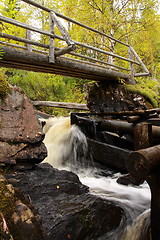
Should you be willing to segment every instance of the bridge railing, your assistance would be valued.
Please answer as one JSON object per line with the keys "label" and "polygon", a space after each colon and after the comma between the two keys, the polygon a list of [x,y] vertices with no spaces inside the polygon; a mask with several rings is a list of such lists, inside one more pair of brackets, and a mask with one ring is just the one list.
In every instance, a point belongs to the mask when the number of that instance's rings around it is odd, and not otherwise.
{"label": "bridge railing", "polygon": [[[21,28],[26,29],[26,38],[18,36],[11,35],[4,32],[0,32],[0,38],[12,39],[17,42],[25,43],[25,46],[8,42],[0,41],[0,43],[9,46],[23,49],[29,52],[35,51],[44,54],[49,54],[49,63],[55,63],[56,57],[65,56],[65,58],[74,60],[76,62],[84,63],[103,68],[108,68],[111,70],[126,72],[130,75],[131,82],[134,83],[134,77],[143,76],[149,75],[149,72],[145,65],[140,58],[133,48],[129,45],[117,39],[102,32],[61,14],[34,1],[30,0],[21,0],[24,2],[49,13],[50,23],[49,30],[47,31],[19,21],[0,15],[0,21],[8,23],[17,26]],[[121,45],[126,48],[125,53],[127,53],[126,56],[122,56],[113,52],[104,50],[106,49],[91,45],[77,41],[71,38],[68,32],[64,26],[65,25],[67,26],[64,21],[74,24],[86,30],[90,33],[98,34],[98,36],[105,38],[111,42],[114,42]],[[42,43],[40,40],[32,40],[32,33],[38,33],[49,37],[49,43],[47,44]],[[66,42],[67,46],[61,43],[61,47],[56,46],[55,41],[57,38],[61,42]],[[55,26],[58,28],[61,35],[55,34]],[[136,73],[136,68],[143,71],[140,73]],[[33,46],[38,47],[36,50]],[[62,19],[62,21],[59,20]]]}

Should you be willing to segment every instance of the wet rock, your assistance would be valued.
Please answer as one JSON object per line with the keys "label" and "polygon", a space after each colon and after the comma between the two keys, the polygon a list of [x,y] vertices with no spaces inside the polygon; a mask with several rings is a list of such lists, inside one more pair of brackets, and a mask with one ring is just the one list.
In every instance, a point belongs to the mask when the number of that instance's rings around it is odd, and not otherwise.
{"label": "wet rock", "polygon": [[88,187],[81,184],[77,175],[73,173],[64,170],[60,171],[45,163],[43,163],[36,166],[34,170],[30,170],[23,172],[17,172],[14,176],[8,173],[7,177],[14,187],[18,188],[27,196],[29,196],[32,202],[38,211],[42,220],[42,224],[47,234],[49,240],[66,240],[70,239],[83,240],[95,240],[99,239],[102,240],[111,239],[108,234],[116,229],[123,221],[124,215],[123,209],[112,202],[102,199],[90,194]]}
{"label": "wet rock", "polygon": [[132,174],[126,174],[122,176],[117,179],[117,183],[125,185],[131,185],[129,184],[135,185],[139,185],[143,183],[145,181],[140,178],[135,178],[132,176],[130,175]]}
{"label": "wet rock", "polygon": [[38,122],[35,114],[34,109],[31,103],[27,97],[22,91],[22,90],[16,87],[12,87],[10,92],[4,100],[0,99],[0,164],[11,164],[24,169],[28,168],[32,168],[35,164],[41,162],[45,158],[47,154],[46,149],[42,141],[44,137],[41,126]]}
{"label": "wet rock", "polygon": [[0,176],[0,194],[1,198],[0,207],[0,233],[1,239],[5,239],[14,240],[12,239],[21,240],[46,240],[47,238],[46,234],[42,226],[40,216],[38,215],[38,211],[34,208],[33,204],[27,199],[24,196],[21,191],[14,189],[12,185],[7,182],[5,178],[1,175]]}

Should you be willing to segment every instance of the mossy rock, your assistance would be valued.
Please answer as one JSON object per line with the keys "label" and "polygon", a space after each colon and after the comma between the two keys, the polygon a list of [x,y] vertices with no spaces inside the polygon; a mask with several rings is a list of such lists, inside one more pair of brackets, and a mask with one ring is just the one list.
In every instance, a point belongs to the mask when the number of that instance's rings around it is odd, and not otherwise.
{"label": "mossy rock", "polygon": [[10,93],[10,87],[6,77],[4,73],[2,72],[4,71],[0,71],[0,99],[4,100],[6,96]]}
{"label": "mossy rock", "polygon": [[[7,175],[13,180],[16,173],[11,169],[0,168],[0,200],[1,198],[0,205],[0,240],[7,240],[5,239],[12,240],[39,240],[39,239],[43,240],[47,239],[46,234],[43,229],[39,215],[37,210],[30,201],[28,197],[27,199],[22,192],[18,188],[14,188],[12,184],[5,178]],[[1,174],[2,171],[4,175]],[[6,227],[7,224],[7,229]]]}
{"label": "mossy rock", "polygon": [[148,87],[147,88],[147,84],[145,87],[140,85],[140,84],[133,85],[129,85],[125,84],[123,85],[125,89],[126,89],[131,93],[133,93],[143,96],[146,100],[147,101],[151,104],[151,107],[155,107],[155,108],[159,107],[160,96],[159,96],[157,92],[152,89]]}
{"label": "mossy rock", "polygon": [[[8,184],[1,174],[0,177],[0,200],[1,198],[0,205],[0,221],[2,224],[2,217],[4,217],[7,222],[7,227],[10,229],[8,230],[12,229],[13,223],[13,221],[11,217],[15,210],[15,205],[14,207],[15,200],[15,196],[13,192],[12,191],[12,187],[10,190],[10,186],[12,185],[8,185]],[[7,231],[8,233],[5,232],[1,223],[0,228],[0,235],[2,240],[5,239],[6,239],[7,235],[9,235],[9,232]],[[11,237],[10,239],[12,239]]]}

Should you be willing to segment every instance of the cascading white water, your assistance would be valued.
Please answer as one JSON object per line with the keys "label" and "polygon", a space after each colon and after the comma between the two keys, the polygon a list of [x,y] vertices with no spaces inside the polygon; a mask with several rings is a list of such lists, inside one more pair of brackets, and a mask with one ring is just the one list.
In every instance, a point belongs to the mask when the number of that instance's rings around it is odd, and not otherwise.
{"label": "cascading white water", "polygon": [[128,222],[126,222],[126,229],[117,230],[116,235],[118,237],[111,237],[110,240],[143,240],[143,236],[145,235],[145,230],[137,226],[145,225],[146,221],[146,229],[148,229],[149,221],[149,210],[147,213],[143,213],[145,210],[150,208],[150,190],[146,182],[138,187],[121,185],[116,182],[117,179],[120,175],[120,173],[111,175],[110,177],[105,177],[100,174],[100,170],[96,169],[93,165],[91,159],[85,159],[88,157],[87,152],[87,142],[85,136],[76,125],[70,125],[70,117],[61,117],[59,118],[55,118],[47,119],[43,130],[45,134],[44,145],[45,143],[48,153],[48,157],[43,161],[50,163],[54,167],[60,169],[64,169],[72,171],[76,173],[79,177],[81,182],[89,187],[91,193],[99,196],[102,198],[108,199],[117,203],[125,208],[128,212]]}

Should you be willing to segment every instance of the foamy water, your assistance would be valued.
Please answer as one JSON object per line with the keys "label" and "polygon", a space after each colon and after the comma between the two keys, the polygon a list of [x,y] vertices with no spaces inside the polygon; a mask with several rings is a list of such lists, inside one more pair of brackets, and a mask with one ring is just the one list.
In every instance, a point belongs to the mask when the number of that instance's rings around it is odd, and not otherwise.
{"label": "foamy water", "polygon": [[[121,233],[122,229],[116,231],[116,236],[109,238],[115,240],[142,240],[141,229],[145,221],[148,228],[149,223],[146,219],[149,219],[149,215],[150,201],[151,197],[150,190],[147,183],[143,183],[142,185],[136,187],[134,186],[125,186],[117,183],[116,180],[122,174],[116,173],[109,177],[105,177],[101,175],[99,170],[95,169],[92,163],[89,167],[90,159],[86,162],[87,154],[87,142],[84,134],[80,130],[76,125],[70,126],[70,118],[61,118],[49,119],[44,128],[45,136],[44,142],[46,146],[48,151],[48,155],[44,162],[50,163],[54,167],[60,169],[64,169],[75,172],[78,175],[81,182],[89,187],[90,193],[95,195],[115,202],[121,206],[126,210],[129,217],[128,222],[126,220],[126,229],[127,230],[123,229],[123,234]],[[127,224],[133,222],[132,225],[127,226]],[[147,214],[142,214],[147,210]],[[137,226],[142,226],[139,230]],[[120,238],[118,234],[122,235]]]}
{"label": "foamy water", "polygon": [[137,206],[145,209],[150,206],[150,190],[147,183],[145,183],[138,187],[132,186],[126,186],[119,184],[116,182],[118,173],[116,175],[111,178],[112,177],[104,177],[100,176],[94,177],[82,175],[79,175],[80,181],[85,185],[89,186],[90,190],[90,192],[101,197],[116,201],[119,201],[129,205],[132,207],[136,208]]}

